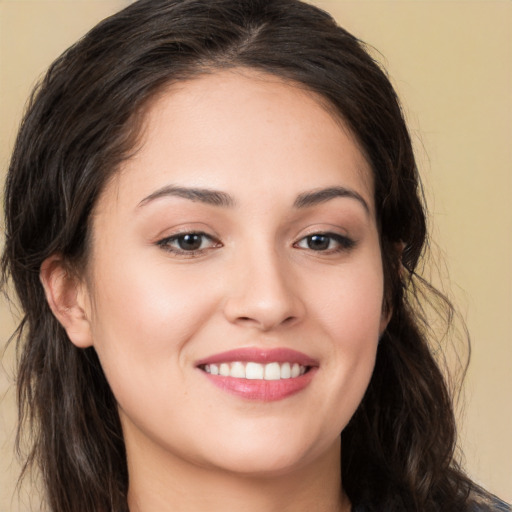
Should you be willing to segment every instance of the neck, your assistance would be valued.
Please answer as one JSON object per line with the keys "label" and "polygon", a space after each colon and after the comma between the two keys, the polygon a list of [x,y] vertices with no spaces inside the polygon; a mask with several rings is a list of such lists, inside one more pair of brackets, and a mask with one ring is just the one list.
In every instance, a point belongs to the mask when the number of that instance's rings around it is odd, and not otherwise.
{"label": "neck", "polygon": [[244,510],[244,512],[304,512],[314,510],[321,510],[325,512],[350,512],[350,503],[342,490],[340,468],[340,449],[338,441],[325,455],[320,458],[289,471],[278,474],[262,475],[240,474],[213,468],[202,467],[180,459],[169,458],[168,454],[162,458],[152,454],[144,460],[130,456],[129,446],[127,444],[128,462],[130,479],[128,498],[130,512],[149,512],[157,510],[162,512],[213,512],[231,510]]}

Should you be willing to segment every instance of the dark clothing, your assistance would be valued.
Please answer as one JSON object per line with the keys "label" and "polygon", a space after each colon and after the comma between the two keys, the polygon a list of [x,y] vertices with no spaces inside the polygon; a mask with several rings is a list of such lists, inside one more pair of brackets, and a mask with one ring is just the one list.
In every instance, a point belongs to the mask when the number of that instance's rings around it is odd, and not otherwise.
{"label": "dark clothing", "polygon": [[[497,498],[495,498],[492,504],[488,505],[475,505],[469,508],[467,512],[512,512],[512,506],[504,502]],[[367,512],[367,510],[364,506],[360,505],[361,506],[353,507],[352,512]],[[387,512],[393,512],[391,509]]]}
{"label": "dark clothing", "polygon": [[512,512],[512,506],[502,501],[495,497],[494,503],[489,507],[484,507],[478,506],[474,508],[471,512]]}

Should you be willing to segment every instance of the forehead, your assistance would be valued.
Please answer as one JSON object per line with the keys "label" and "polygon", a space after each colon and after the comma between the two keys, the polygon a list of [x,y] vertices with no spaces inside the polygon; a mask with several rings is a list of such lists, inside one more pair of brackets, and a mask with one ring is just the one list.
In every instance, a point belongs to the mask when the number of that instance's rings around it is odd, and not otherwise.
{"label": "forehead", "polygon": [[278,186],[282,195],[288,191],[291,197],[297,190],[331,186],[341,179],[348,185],[362,190],[369,205],[373,210],[373,182],[371,170],[356,139],[332,106],[323,98],[298,84],[287,82],[277,76],[246,69],[235,69],[207,74],[168,86],[152,99],[146,109],[137,151],[121,168],[108,188],[116,187],[119,198],[120,187],[134,195],[171,183],[216,188],[237,194],[246,191],[263,195],[269,187]]}

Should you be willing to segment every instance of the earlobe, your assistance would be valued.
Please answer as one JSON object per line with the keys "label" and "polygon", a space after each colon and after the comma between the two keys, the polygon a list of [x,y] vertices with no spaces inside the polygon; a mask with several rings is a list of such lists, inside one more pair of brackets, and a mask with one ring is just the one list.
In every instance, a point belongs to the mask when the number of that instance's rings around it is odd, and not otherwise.
{"label": "earlobe", "polygon": [[[403,281],[405,269],[402,263],[402,258],[403,252],[406,246],[406,242],[399,242],[394,244],[394,252],[395,250],[394,258],[397,269],[396,274],[392,276],[393,281],[397,279],[401,282]],[[382,336],[388,325],[392,317],[393,313],[393,309],[391,297],[388,297],[384,299],[382,310],[380,326],[379,331],[379,335]]]}
{"label": "earlobe", "polygon": [[383,307],[379,329],[379,338],[382,336],[388,325],[392,315],[392,311],[391,308],[385,307]]}
{"label": "earlobe", "polygon": [[57,319],[65,329],[71,342],[79,348],[85,348],[93,345],[89,317],[86,305],[87,295],[85,284],[76,276],[71,273],[64,261],[59,255],[52,255],[43,262],[40,271],[40,279],[45,291],[46,298],[50,308]]}

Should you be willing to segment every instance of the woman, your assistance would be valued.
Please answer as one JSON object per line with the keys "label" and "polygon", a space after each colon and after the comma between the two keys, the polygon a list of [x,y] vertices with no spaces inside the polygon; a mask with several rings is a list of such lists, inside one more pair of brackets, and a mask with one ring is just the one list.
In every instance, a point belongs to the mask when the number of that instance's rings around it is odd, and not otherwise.
{"label": "woman", "polygon": [[34,441],[28,461],[41,470],[51,511],[277,510],[368,511],[509,510],[465,477],[454,460],[455,430],[450,395],[427,343],[425,322],[414,302],[418,288],[424,284],[414,271],[426,240],[424,211],[410,140],[393,87],[359,42],[316,8],[294,1],[145,1],[140,1],[99,25],[54,63],[31,102],[16,143],[6,187],[7,240],[3,259],[4,283],[10,275],[27,316],[19,331],[24,337],[18,382],[21,422],[33,426]]}

